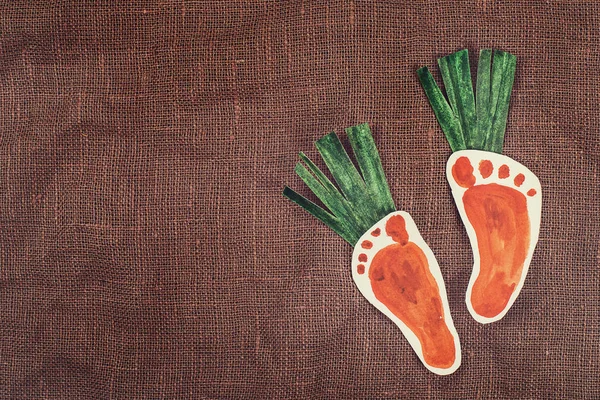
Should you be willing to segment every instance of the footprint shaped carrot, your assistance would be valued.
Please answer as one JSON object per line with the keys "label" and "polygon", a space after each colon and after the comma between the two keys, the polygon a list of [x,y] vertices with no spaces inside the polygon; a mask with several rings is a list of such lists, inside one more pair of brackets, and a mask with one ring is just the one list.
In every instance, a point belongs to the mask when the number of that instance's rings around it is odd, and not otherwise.
{"label": "footprint shaped carrot", "polygon": [[458,209],[470,240],[474,255],[474,267],[465,297],[470,314],[480,323],[489,323],[499,320],[507,313],[522,289],[539,235],[541,216],[541,187],[538,179],[529,169],[507,156],[501,155],[517,59],[510,53],[485,49],[480,52],[475,96],[473,91],[467,50],[462,50],[438,60],[450,104],[446,100],[426,67],[419,69],[417,73],[438,120],[453,151],[447,163],[446,174]]}
{"label": "footprint shaped carrot", "polygon": [[368,123],[346,129],[360,172],[355,167],[335,133],[331,133],[314,143],[338,186],[336,187],[306,155],[299,153],[304,164],[298,162],[295,171],[328,210],[321,207],[285,186],[283,194],[327,225],[354,247],[352,259],[352,278],[365,298],[398,326],[424,365],[432,372],[442,375],[450,374],[460,366],[461,358],[459,338],[453,324],[441,271],[433,253],[422,238],[414,222],[408,213],[396,210]]}

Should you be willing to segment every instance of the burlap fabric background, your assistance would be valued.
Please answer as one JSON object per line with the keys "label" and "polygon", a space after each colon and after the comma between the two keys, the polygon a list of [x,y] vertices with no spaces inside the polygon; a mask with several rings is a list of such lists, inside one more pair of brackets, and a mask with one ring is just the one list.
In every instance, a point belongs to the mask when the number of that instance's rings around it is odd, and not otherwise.
{"label": "burlap fabric background", "polygon": [[[283,2],[220,2],[162,1],[140,3],[60,1],[38,2],[4,0],[0,14],[0,399],[485,399],[599,399],[600,362],[599,205],[600,4],[591,2],[412,2],[305,1]],[[450,151],[415,75],[416,69],[458,49],[468,48],[473,54],[490,45],[518,55],[518,66],[504,153],[527,165],[539,176],[545,193],[540,239],[523,292],[505,320],[483,327],[470,318],[463,300],[472,264],[471,251],[443,174]],[[350,277],[351,246],[280,195],[284,184],[309,193],[292,171],[300,150],[317,159],[312,143],[327,132],[362,122],[370,122],[398,208],[411,213],[440,262],[463,351],[463,366],[451,377],[438,377],[424,369],[396,327],[360,295]]]}

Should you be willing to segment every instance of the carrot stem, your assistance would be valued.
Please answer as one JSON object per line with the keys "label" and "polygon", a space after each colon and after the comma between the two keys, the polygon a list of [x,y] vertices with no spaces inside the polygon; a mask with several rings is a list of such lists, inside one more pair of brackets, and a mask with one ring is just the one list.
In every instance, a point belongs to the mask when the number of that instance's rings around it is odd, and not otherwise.
{"label": "carrot stem", "polygon": [[473,148],[473,142],[476,141],[476,118],[475,103],[469,63],[468,51],[465,49],[439,59],[438,62],[442,76],[447,95],[454,114],[458,117],[465,142],[466,148]]}
{"label": "carrot stem", "polygon": [[454,113],[427,67],[422,67],[417,72],[418,76],[440,125],[453,152],[466,149],[465,141],[459,119]]}
{"label": "carrot stem", "polygon": [[381,160],[371,133],[369,125],[365,124],[347,128],[346,131],[367,187],[375,202],[373,206],[377,208],[377,215],[386,215],[396,210],[387,181],[382,167]]}
{"label": "carrot stem", "polygon": [[493,152],[502,153],[505,132],[510,101],[516,68],[516,56],[502,51],[496,50],[494,52],[492,68],[491,99],[490,110],[492,117],[492,122],[490,131],[485,143],[486,149]]}
{"label": "carrot stem", "polygon": [[301,163],[296,164],[295,171],[298,175],[329,211],[327,211],[286,186],[283,195],[299,205],[332,229],[353,246],[371,226],[391,212],[396,210],[383,169],[379,155],[368,124],[362,124],[346,130],[361,173],[355,167],[336,134],[332,132],[314,143],[338,186],[337,188],[329,179],[304,153],[300,153],[300,159],[308,168]]}
{"label": "carrot stem", "polygon": [[359,237],[355,238],[348,232],[342,226],[337,218],[314,203],[296,192],[287,186],[284,188],[283,195],[304,209],[312,215],[328,226],[345,240],[354,245],[358,241]]}
{"label": "carrot stem", "polygon": [[419,78],[440,125],[453,151],[468,149],[476,149],[501,153],[503,145],[508,113],[516,66],[516,57],[509,53],[497,50],[483,49],[480,53],[477,72],[476,95],[474,97],[467,50],[462,50],[439,59],[438,62],[449,102],[447,102],[438,86],[426,67],[420,68],[417,72]]}

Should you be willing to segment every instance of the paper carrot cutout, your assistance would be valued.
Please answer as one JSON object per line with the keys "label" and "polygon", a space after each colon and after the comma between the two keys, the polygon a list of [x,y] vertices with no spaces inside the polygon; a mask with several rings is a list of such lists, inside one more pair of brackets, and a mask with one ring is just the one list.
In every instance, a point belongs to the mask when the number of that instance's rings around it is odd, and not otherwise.
{"label": "paper carrot cutout", "polygon": [[501,154],[516,66],[516,56],[497,50],[484,49],[480,52],[477,75],[476,92],[474,96],[467,50],[462,50],[438,60],[449,104],[426,67],[419,69],[417,74],[443,131],[453,152],[447,163],[446,175],[473,249],[474,259],[473,270],[466,294],[466,303],[471,314],[478,322],[489,323],[501,319],[511,307],[522,289],[539,235],[542,193],[538,178],[527,168],[509,157]]}
{"label": "paper carrot cutout", "polygon": [[295,171],[328,210],[324,209],[286,186],[283,194],[327,225],[354,247],[352,259],[352,277],[362,295],[398,326],[424,365],[433,372],[442,375],[450,374],[460,366],[461,358],[459,339],[450,314],[446,292],[439,266],[432,252],[421,236],[414,222],[408,213],[396,210],[374,141],[368,123],[346,129],[360,172],[356,169],[335,133],[328,134],[314,143],[338,186],[337,188],[305,154],[300,153],[301,163],[297,164]]}

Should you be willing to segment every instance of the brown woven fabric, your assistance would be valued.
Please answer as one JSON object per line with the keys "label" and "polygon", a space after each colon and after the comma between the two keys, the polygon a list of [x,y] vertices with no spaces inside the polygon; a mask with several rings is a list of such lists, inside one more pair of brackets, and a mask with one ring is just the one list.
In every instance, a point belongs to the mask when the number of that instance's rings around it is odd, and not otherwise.
{"label": "brown woven fabric", "polygon": [[[405,2],[311,1],[280,2],[216,1],[109,2],[73,1],[38,2],[3,0],[0,13],[0,398],[14,399],[600,399],[599,171],[600,153],[600,4],[592,2]],[[515,53],[518,64],[504,152],[537,173],[544,188],[543,220],[539,242],[524,289],[508,315],[500,322],[481,326],[470,317],[463,299],[472,265],[471,249],[445,180],[444,167],[450,151],[415,75],[416,69],[458,49],[468,48],[473,55],[487,46]],[[398,208],[410,212],[440,262],[463,352],[463,366],[452,376],[440,377],[425,370],[397,328],[360,295],[350,277],[351,246],[280,195],[284,184],[309,193],[292,171],[300,150],[317,159],[312,143],[327,132],[363,122],[370,122]]]}

